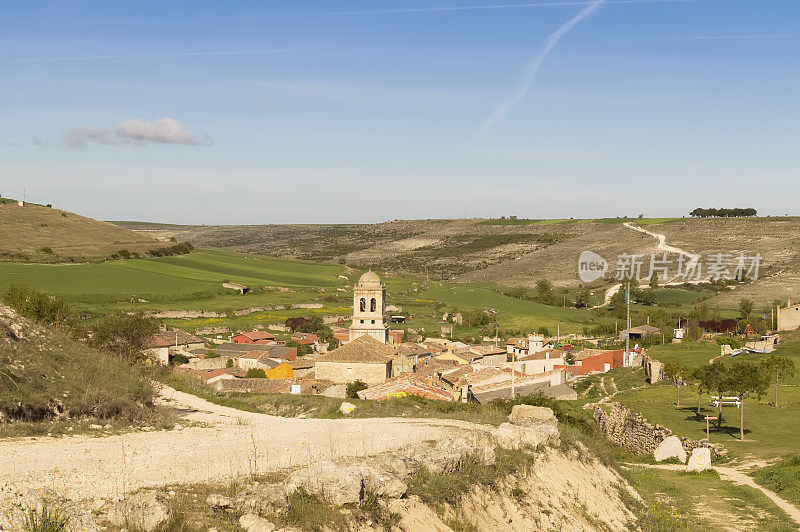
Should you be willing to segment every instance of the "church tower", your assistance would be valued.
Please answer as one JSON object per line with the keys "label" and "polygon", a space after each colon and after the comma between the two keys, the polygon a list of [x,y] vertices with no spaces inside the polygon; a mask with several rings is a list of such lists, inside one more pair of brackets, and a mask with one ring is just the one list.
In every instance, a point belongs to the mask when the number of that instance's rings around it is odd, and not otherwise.
{"label": "church tower", "polygon": [[349,340],[352,341],[361,336],[368,335],[384,343],[388,343],[388,327],[384,321],[385,297],[385,287],[381,282],[379,276],[373,272],[369,271],[362,276],[354,287],[354,311]]}

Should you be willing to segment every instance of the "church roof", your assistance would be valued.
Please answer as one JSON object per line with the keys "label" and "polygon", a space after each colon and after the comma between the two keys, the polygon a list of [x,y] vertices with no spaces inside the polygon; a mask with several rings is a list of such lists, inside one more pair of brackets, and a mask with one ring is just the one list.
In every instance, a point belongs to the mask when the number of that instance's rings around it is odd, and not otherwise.
{"label": "church roof", "polygon": [[358,282],[358,287],[371,288],[380,288],[381,284],[380,277],[375,273],[371,271],[368,271],[361,276]]}
{"label": "church roof", "polygon": [[394,347],[387,345],[372,337],[367,335],[363,335],[345,345],[320,356],[315,360],[318,362],[341,362],[364,363],[385,363],[391,360],[391,356],[396,355],[397,351]]}

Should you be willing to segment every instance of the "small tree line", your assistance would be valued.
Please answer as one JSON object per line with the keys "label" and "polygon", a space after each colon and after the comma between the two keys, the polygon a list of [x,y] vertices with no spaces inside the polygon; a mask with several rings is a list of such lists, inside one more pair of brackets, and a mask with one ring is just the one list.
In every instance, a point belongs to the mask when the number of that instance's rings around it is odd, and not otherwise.
{"label": "small tree line", "polygon": [[722,397],[730,393],[740,399],[740,439],[744,440],[744,409],[745,399],[760,399],[770,386],[774,386],[775,396],[774,405],[777,409],[779,402],[779,389],[788,380],[795,376],[795,364],[790,358],[772,355],[759,363],[745,361],[726,364],[720,360],[692,369],[681,363],[671,362],[664,364],[664,375],[676,388],[676,405],[680,408],[680,388],[692,384],[696,386],[698,395],[697,414],[700,415],[703,393],[716,394],[718,401],[717,429],[722,425]]}
{"label": "small tree line", "polygon": [[757,215],[757,210],[754,208],[696,208],[690,212],[690,216],[698,218],[717,217],[749,217]]}

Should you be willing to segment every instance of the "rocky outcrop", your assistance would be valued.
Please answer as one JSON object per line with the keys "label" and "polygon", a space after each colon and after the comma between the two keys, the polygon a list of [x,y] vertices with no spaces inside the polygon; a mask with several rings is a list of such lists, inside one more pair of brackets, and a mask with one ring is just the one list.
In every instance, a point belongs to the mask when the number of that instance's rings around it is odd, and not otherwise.
{"label": "rocky outcrop", "polygon": [[700,472],[710,468],[711,466],[711,458],[710,449],[706,448],[697,448],[693,450],[686,469],[689,472]]}
{"label": "rocky outcrop", "polygon": [[69,529],[84,532],[95,532],[100,530],[91,511],[82,507],[73,501],[63,498],[54,491],[40,487],[34,488],[7,485],[0,487],[0,531],[12,531],[25,530],[25,521],[31,511],[40,515],[44,512],[57,515],[62,518],[66,518]]}
{"label": "rocky outcrop", "polygon": [[116,526],[130,527],[147,532],[155,531],[170,520],[173,512],[168,500],[163,494],[153,491],[142,491],[131,495],[127,498],[111,506],[108,511],[107,516],[108,521]]}

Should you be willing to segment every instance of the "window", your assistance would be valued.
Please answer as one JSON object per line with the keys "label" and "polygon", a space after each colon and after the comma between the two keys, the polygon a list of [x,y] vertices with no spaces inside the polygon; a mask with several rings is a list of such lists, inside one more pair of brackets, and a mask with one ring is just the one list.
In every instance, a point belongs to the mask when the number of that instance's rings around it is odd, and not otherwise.
{"label": "window", "polygon": [[370,312],[375,312],[376,310],[376,299],[374,298],[372,298],[370,304]]}
{"label": "window", "polygon": [[363,318],[362,320],[361,318],[360,323],[363,324],[364,322]]}
{"label": "window", "polygon": [[361,298],[360,301],[360,310],[361,312],[365,312],[366,308],[366,302],[365,298]]}
{"label": "window", "polygon": [[375,319],[371,320],[371,324],[375,324],[375,320],[373,320]]}

